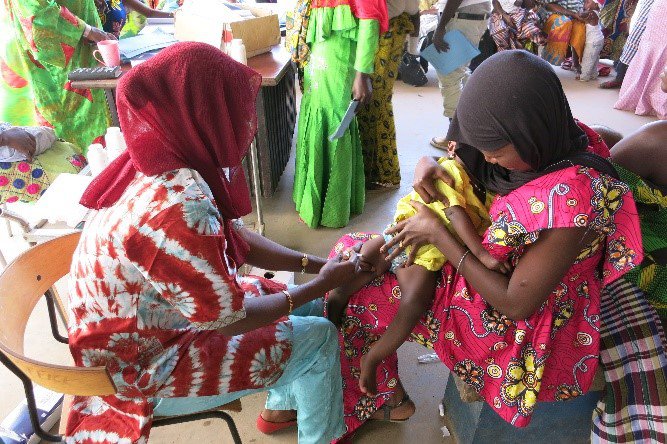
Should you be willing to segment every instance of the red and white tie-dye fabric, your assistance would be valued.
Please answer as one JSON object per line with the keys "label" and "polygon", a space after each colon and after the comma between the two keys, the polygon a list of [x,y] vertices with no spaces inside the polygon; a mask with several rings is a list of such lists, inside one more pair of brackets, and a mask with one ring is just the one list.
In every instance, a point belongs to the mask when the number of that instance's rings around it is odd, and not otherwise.
{"label": "red and white tie-dye fabric", "polygon": [[223,336],[216,330],[245,317],[244,299],[277,292],[280,288],[270,281],[238,278],[235,265],[225,254],[225,242],[220,216],[207,186],[193,170],[181,169],[154,177],[147,177],[139,173],[116,204],[97,213],[87,224],[72,263],[70,282],[70,347],[77,366],[107,366],[118,389],[118,395],[101,397],[76,397],[67,424],[67,442],[142,442],[148,438],[152,416],[151,397],[209,396],[269,386],[281,376],[291,352],[291,325],[285,317],[268,326],[234,337]]}

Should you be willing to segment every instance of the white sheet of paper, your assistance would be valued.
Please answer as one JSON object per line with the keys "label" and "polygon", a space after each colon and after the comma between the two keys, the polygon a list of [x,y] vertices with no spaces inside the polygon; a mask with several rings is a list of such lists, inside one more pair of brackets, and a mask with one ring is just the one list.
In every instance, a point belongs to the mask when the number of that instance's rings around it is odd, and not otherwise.
{"label": "white sheet of paper", "polygon": [[330,135],[329,140],[332,141],[342,137],[349,127],[352,121],[355,116],[356,112],[359,102],[353,99],[350,103],[346,112],[338,127],[334,133]]}

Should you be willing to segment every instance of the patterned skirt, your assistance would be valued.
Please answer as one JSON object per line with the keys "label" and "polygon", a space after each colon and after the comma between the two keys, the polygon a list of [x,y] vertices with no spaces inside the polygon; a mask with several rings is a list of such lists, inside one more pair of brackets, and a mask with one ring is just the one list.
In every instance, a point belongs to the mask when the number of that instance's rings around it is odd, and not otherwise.
{"label": "patterned skirt", "polygon": [[553,65],[560,65],[566,58],[568,47],[571,46],[574,52],[578,55],[580,59],[583,54],[586,34],[585,23],[559,14],[551,14],[547,19],[543,27],[543,31],[547,34],[547,41],[543,51],[542,57],[548,62]]}
{"label": "patterned skirt", "polygon": [[370,188],[378,186],[393,187],[400,185],[400,167],[397,153],[396,134],[392,101],[394,84],[397,78],[398,68],[403,54],[406,35],[413,31],[414,27],[408,14],[403,14],[390,20],[389,31],[380,36],[378,50],[376,54],[374,72],[371,76],[373,91],[372,100],[369,106],[360,110],[357,116],[363,151],[366,186]]}

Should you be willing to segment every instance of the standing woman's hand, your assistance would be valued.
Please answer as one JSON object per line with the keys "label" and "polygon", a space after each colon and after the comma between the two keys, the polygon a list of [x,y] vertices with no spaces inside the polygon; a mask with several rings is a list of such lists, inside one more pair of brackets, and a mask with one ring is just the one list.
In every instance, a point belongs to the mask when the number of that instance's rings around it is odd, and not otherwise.
{"label": "standing woman's hand", "polygon": [[84,34],[83,39],[91,44],[95,44],[101,41],[108,40],[117,40],[116,36],[112,33],[108,33],[98,28],[90,27],[87,33]]}
{"label": "standing woman's hand", "polygon": [[428,156],[424,156],[419,160],[415,170],[413,181],[413,189],[417,192],[424,202],[429,203],[439,200],[444,203],[448,203],[446,197],[441,194],[437,189],[436,184],[436,180],[441,180],[452,187],[455,183],[443,167],[433,158]]}
{"label": "standing woman's hand", "polygon": [[369,105],[372,95],[372,86],[370,76],[367,74],[357,71],[355,77],[353,84],[352,93],[353,99],[359,101],[361,106]]}

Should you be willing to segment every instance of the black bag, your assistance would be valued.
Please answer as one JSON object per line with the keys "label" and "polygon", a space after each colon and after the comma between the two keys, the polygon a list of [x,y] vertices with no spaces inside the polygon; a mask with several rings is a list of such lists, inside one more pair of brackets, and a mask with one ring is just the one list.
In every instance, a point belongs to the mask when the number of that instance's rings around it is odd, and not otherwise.
{"label": "black bag", "polygon": [[425,85],[428,81],[418,57],[407,52],[405,52],[400,63],[398,68],[399,78],[405,83],[417,87]]}

